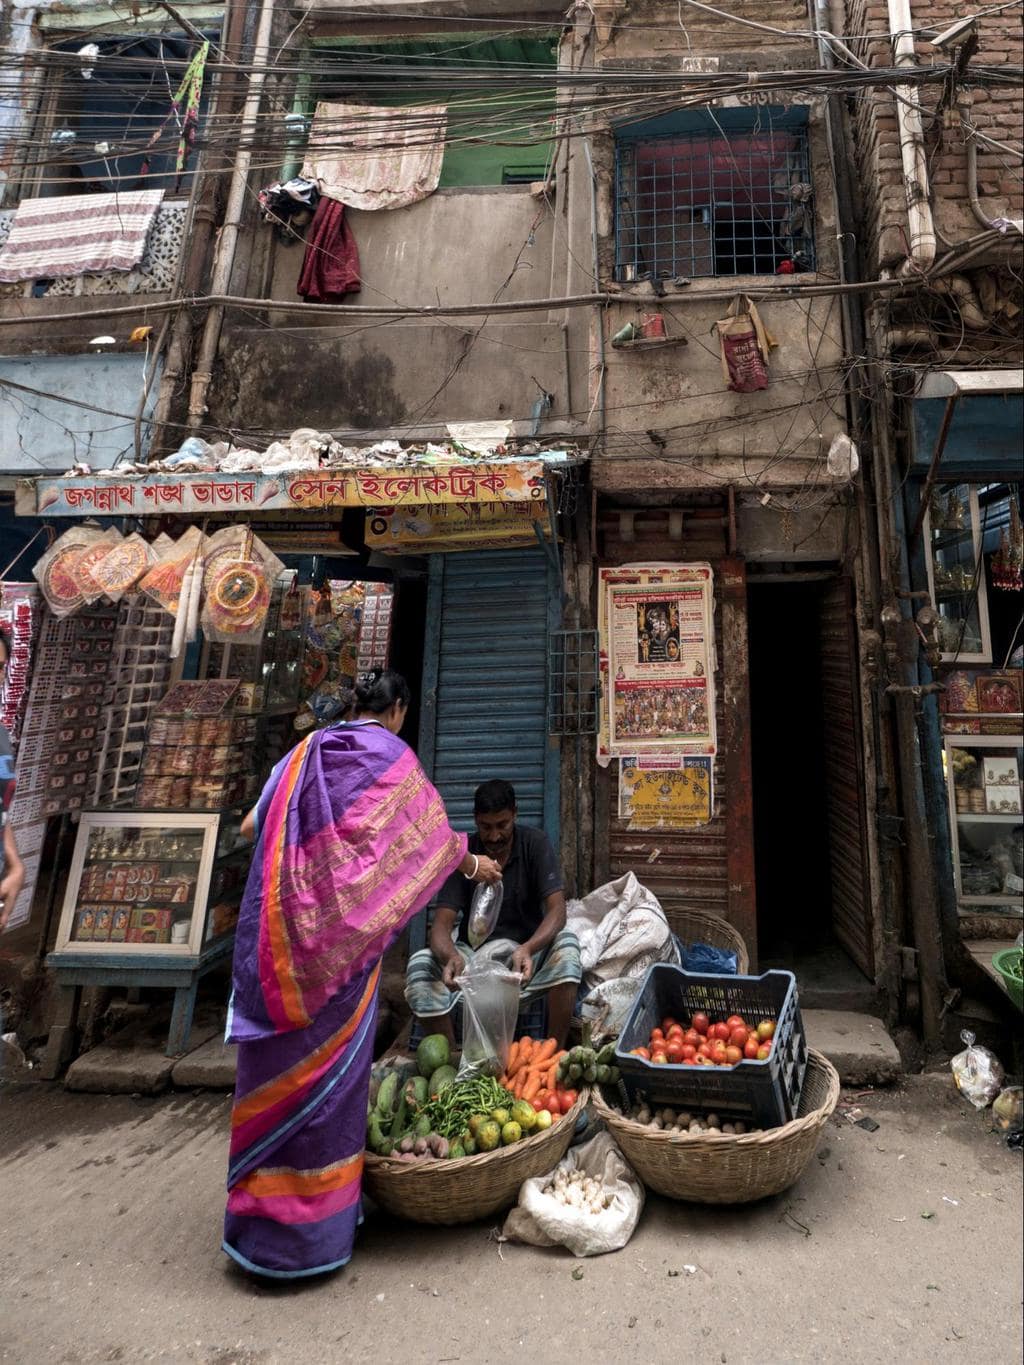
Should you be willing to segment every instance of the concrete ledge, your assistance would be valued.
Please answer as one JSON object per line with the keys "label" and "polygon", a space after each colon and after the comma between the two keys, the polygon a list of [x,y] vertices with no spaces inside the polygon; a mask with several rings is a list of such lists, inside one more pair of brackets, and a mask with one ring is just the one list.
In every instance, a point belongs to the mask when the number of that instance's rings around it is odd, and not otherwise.
{"label": "concrete ledge", "polygon": [[224,1043],[222,1036],[214,1036],[190,1053],[173,1064],[170,1080],[174,1086],[182,1088],[203,1088],[219,1090],[233,1090],[235,1083],[237,1056],[237,1045]]}
{"label": "concrete ledge", "polygon": [[804,1009],[802,1015],[808,1043],[827,1057],[838,1070],[843,1085],[884,1085],[893,1083],[900,1077],[902,1066],[899,1051],[880,1020],[872,1016],[848,1011]]}
{"label": "concrete ledge", "polygon": [[[164,1055],[167,1033],[166,1014],[146,1022],[134,1022],[99,1046],[82,1055],[70,1065],[64,1084],[70,1090],[98,1093],[127,1093],[158,1094],[169,1087],[173,1070],[181,1059]],[[191,1050],[200,1047],[223,1030],[217,1021],[207,1018],[196,1018],[189,1039]]]}

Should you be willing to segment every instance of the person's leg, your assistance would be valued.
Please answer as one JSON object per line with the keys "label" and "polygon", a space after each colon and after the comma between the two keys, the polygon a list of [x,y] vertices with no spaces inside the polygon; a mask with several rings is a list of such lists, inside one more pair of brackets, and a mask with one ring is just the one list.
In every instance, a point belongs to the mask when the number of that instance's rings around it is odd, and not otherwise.
{"label": "person's leg", "polygon": [[[411,1010],[420,1026],[426,1034],[443,1034],[454,1047],[457,1042],[454,1029],[454,1011],[461,997],[461,991],[450,991],[444,983],[442,965],[428,947],[411,955],[407,966],[405,996]],[[472,956],[471,950],[458,943],[458,950],[468,962]]]}
{"label": "person's leg", "polygon": [[577,992],[577,982],[568,982],[552,987],[547,993],[547,1018],[549,1035],[555,1038],[560,1049],[565,1046],[572,1018]]}

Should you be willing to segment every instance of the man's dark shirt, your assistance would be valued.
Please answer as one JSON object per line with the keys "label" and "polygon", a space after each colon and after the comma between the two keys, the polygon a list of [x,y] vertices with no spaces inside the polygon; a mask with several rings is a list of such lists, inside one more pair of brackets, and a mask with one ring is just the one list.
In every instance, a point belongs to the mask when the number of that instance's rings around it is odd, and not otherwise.
{"label": "man's dark shirt", "polygon": [[[563,888],[563,880],[557,857],[548,837],[542,830],[516,823],[514,830],[511,853],[503,871],[503,896],[501,912],[490,939],[505,938],[520,944],[526,942],[535,932],[544,916],[544,899]],[[457,872],[448,877],[437,898],[437,905],[454,910],[461,915],[461,937],[465,940],[469,912],[475,885]],[[475,855],[487,856],[480,837],[475,834],[469,839],[469,851]]]}

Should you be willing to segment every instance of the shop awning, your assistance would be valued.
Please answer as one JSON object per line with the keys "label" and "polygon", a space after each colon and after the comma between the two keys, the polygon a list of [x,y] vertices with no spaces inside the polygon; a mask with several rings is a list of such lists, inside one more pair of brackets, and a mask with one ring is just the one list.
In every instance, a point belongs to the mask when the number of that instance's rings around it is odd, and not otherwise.
{"label": "shop awning", "polygon": [[566,451],[546,451],[529,458],[397,466],[345,467],[290,473],[119,474],[115,471],[84,476],[48,477],[20,480],[16,490],[16,514],[47,517],[191,515],[254,517],[273,512],[308,512],[322,517],[325,510],[351,508],[435,507],[449,505],[514,504],[545,503],[548,476],[579,461]]}
{"label": "shop awning", "polygon": [[992,369],[968,370],[932,370],[920,376],[911,406],[913,434],[912,461],[914,469],[927,471],[928,478],[1019,479],[1021,475],[1021,450],[1024,445],[1024,372],[1020,369]]}

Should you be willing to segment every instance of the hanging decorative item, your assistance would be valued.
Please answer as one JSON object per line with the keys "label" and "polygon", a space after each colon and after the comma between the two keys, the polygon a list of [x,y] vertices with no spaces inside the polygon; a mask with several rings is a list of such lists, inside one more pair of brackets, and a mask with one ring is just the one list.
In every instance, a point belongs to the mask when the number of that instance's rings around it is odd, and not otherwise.
{"label": "hanging decorative item", "polygon": [[90,567],[90,575],[110,602],[118,602],[123,594],[135,586],[150,568],[152,561],[150,547],[142,537],[136,533],[121,539]]}
{"label": "hanging decorative item", "polygon": [[203,617],[203,629],[208,638],[228,642],[242,643],[259,640],[270,603],[272,583],[267,579],[265,559],[270,552],[257,556],[254,552],[254,538],[249,528],[242,528],[245,532],[245,538],[237,557],[230,559],[219,558],[213,571],[208,569],[205,577],[206,601]]}
{"label": "hanging decorative item", "polygon": [[87,601],[78,567],[85,552],[99,541],[106,543],[104,533],[93,527],[79,526],[70,529],[60,537],[34,567],[33,574],[52,613],[58,617],[68,616]]}
{"label": "hanging decorative item", "polygon": [[102,559],[119,545],[123,538],[119,530],[111,528],[101,533],[93,544],[85,549],[79,559],[76,571],[83,596],[83,605],[91,606],[103,596],[103,589],[97,581],[93,572],[94,568]]}
{"label": "hanging decorative item", "polygon": [[991,567],[993,586],[1004,591],[1021,591],[1024,586],[1024,542],[1019,511],[1015,497],[1010,499],[1010,526],[1002,532],[999,548],[993,558]]}
{"label": "hanging decorative item", "polygon": [[737,295],[730,306],[726,317],[717,321],[723,375],[729,389],[736,392],[747,393],[768,388],[768,367],[770,351],[777,343],[763,324],[755,304],[747,296]]}
{"label": "hanging decorative item", "polygon": [[[156,601],[170,614],[177,617],[185,574],[204,542],[203,532],[197,527],[192,525],[176,543],[169,540],[154,565],[141,581],[141,590]],[[154,551],[160,543],[159,540],[154,543]]]}

